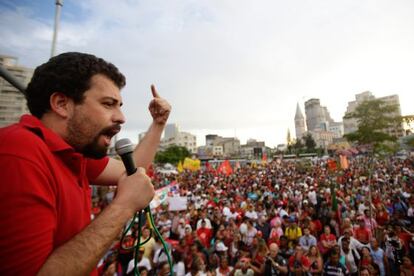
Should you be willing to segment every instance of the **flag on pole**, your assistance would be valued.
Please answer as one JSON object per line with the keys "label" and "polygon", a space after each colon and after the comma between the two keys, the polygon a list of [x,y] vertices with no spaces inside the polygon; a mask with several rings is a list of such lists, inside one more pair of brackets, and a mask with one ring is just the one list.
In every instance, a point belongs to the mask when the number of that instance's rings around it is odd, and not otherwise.
{"label": "flag on pole", "polygon": [[216,171],[212,165],[211,167],[211,164],[207,161],[205,166],[206,168],[206,172],[216,173]]}
{"label": "flag on pole", "polygon": [[181,161],[180,160],[177,166],[177,170],[180,174],[183,170],[183,166]]}
{"label": "flag on pole", "polygon": [[337,165],[335,160],[333,159],[329,159],[327,162],[327,166],[329,171],[333,171],[337,170]]}
{"label": "flag on pole", "polygon": [[267,155],[265,152],[262,157],[262,163],[263,165],[267,164]]}
{"label": "flag on pole", "polygon": [[349,163],[347,157],[344,155],[340,155],[340,165],[343,170],[344,168],[344,170],[349,168]]}
{"label": "flag on pole", "polygon": [[201,164],[200,160],[196,159],[192,159],[187,157],[187,158],[184,159],[183,165],[182,165],[184,169],[187,169],[192,171],[196,171],[200,170]]}
{"label": "flag on pole", "polygon": [[228,176],[229,175],[233,173],[233,170],[229,161],[230,160],[225,160],[225,161],[221,163],[221,164],[217,170],[218,173],[224,174]]}

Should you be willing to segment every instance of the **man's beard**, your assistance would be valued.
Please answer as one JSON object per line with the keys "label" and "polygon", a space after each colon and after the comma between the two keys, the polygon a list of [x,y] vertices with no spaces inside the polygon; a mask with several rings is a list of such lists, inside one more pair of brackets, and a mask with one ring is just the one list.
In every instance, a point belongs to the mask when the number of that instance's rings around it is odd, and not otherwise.
{"label": "man's beard", "polygon": [[106,156],[107,154],[108,148],[104,146],[100,146],[98,141],[100,136],[100,134],[93,139],[93,141],[85,145],[82,150],[82,154],[86,157],[94,159],[100,159]]}
{"label": "man's beard", "polygon": [[82,150],[82,154],[86,157],[94,159],[100,159],[106,156],[107,155],[108,147],[103,145],[104,146],[99,146],[99,138],[103,135],[109,136],[111,137],[113,136],[120,131],[120,126],[121,125],[118,124],[105,128],[96,135],[94,139],[89,143],[84,146]]}
{"label": "man's beard", "polygon": [[85,129],[81,127],[83,123],[79,120],[74,119],[69,125],[68,129],[69,133],[67,141],[77,151],[81,153],[86,157],[94,159],[99,159],[105,157],[107,154],[108,146],[99,144],[99,140],[103,135],[105,136],[112,137],[119,132],[121,128],[120,124],[115,124],[111,126],[102,129],[98,134],[94,136],[92,140],[88,138],[88,131],[92,131],[91,127],[85,131]]}

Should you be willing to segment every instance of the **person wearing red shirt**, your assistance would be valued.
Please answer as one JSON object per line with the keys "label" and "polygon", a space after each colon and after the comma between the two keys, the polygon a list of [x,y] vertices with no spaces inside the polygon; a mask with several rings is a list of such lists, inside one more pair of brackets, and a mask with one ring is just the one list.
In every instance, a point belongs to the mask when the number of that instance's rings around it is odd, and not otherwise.
{"label": "person wearing red shirt", "polygon": [[380,206],[376,215],[376,220],[379,225],[382,226],[386,225],[389,221],[389,215],[384,205],[380,205]]}
{"label": "person wearing red shirt", "polygon": [[[147,168],[154,156],[171,108],[152,86],[153,99],[149,108],[154,121],[141,144],[135,148],[133,155],[139,171],[130,176],[126,176],[124,166],[121,161],[105,157],[112,137],[117,134],[125,120],[120,108],[122,104],[120,90],[125,84],[125,78],[114,65],[92,55],[80,53],[65,53],[54,57],[36,69],[26,91],[27,104],[32,115],[24,115],[19,123],[0,129],[0,220],[2,224],[0,231],[0,259],[2,264],[0,269],[1,275],[85,275],[93,272],[98,262],[135,212],[146,207],[154,196],[154,189],[143,168]],[[91,222],[91,204],[89,183],[100,185],[118,185],[118,192],[113,201]]]}
{"label": "person wearing red shirt", "polygon": [[212,229],[207,228],[206,225],[206,221],[202,219],[201,226],[196,232],[198,238],[203,246],[207,249],[211,248],[210,247],[210,242],[213,235],[213,233]]}
{"label": "person wearing red shirt", "polygon": [[320,237],[320,241],[318,245],[318,247],[321,253],[324,257],[326,257],[330,249],[336,245],[336,239],[335,235],[331,234],[331,230],[329,226],[327,224],[324,228],[324,232]]}
{"label": "person wearing red shirt", "polygon": [[364,244],[369,244],[371,236],[371,232],[369,231],[365,225],[365,221],[362,219],[360,219],[358,220],[359,226],[354,229],[354,235],[357,240]]}
{"label": "person wearing red shirt", "polygon": [[298,244],[295,249],[295,253],[289,258],[288,263],[289,267],[289,271],[296,275],[297,272],[299,276],[303,274],[300,273],[305,273],[309,271],[311,264],[309,260],[304,254],[302,247]]}

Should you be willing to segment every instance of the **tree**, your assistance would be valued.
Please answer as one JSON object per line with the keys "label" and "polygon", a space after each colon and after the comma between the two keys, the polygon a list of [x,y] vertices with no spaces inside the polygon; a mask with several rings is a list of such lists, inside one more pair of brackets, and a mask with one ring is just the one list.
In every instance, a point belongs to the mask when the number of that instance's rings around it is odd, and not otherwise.
{"label": "tree", "polygon": [[302,143],[301,139],[297,139],[294,145],[293,146],[294,149],[296,154],[298,154],[302,152],[304,147],[303,143]]}
{"label": "tree", "polygon": [[178,164],[178,162],[184,160],[185,158],[190,156],[190,151],[186,148],[181,146],[171,145],[163,151],[157,152],[157,153],[155,157],[155,162],[158,163],[165,163]]}
{"label": "tree", "polygon": [[308,152],[314,152],[316,147],[316,143],[311,134],[309,133],[301,139],[305,140],[304,141],[306,148]]}
{"label": "tree", "polygon": [[402,125],[402,117],[397,114],[398,106],[389,104],[382,100],[378,99],[368,100],[361,103],[357,106],[354,112],[346,114],[344,118],[347,119],[351,118],[356,119],[359,128],[354,132],[344,135],[344,136],[348,141],[357,143],[359,145],[367,145],[372,147],[374,152],[389,152],[395,150],[395,142],[397,137],[390,134],[385,130],[390,129],[401,129]]}

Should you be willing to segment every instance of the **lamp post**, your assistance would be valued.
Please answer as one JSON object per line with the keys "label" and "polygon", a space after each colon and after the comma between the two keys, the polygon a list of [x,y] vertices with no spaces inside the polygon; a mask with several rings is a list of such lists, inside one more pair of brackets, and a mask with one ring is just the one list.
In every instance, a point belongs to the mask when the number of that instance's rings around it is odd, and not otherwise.
{"label": "lamp post", "polygon": [[55,5],[56,5],[55,16],[55,20],[53,36],[51,51],[51,57],[55,56],[56,47],[57,35],[59,27],[59,23],[60,17],[61,8],[63,5],[63,0],[56,0]]}

